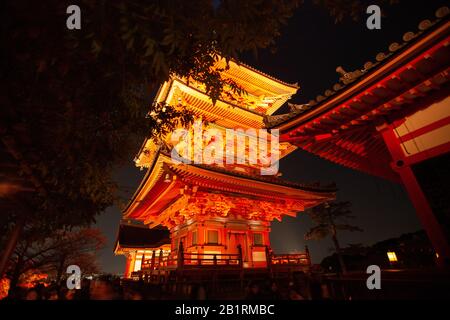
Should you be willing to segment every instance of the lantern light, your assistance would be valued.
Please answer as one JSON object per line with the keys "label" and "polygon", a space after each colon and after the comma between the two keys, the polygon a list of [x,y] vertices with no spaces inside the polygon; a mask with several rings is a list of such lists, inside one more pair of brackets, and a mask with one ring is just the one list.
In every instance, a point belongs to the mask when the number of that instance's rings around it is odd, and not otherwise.
{"label": "lantern light", "polygon": [[387,252],[387,254],[389,262],[393,263],[398,262],[398,260],[395,252],[391,251],[389,252]]}

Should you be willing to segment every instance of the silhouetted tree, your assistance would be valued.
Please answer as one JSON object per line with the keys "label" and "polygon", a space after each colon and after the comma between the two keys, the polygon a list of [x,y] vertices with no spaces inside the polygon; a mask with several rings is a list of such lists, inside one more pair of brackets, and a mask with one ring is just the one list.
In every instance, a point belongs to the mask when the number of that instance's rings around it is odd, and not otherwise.
{"label": "silhouetted tree", "polygon": [[99,229],[81,229],[68,232],[63,230],[58,231],[50,235],[40,233],[38,229],[26,228],[21,239],[16,247],[15,251],[10,260],[10,268],[11,290],[13,291],[18,283],[21,275],[31,270],[53,274],[58,284],[65,270],[70,264],[75,264],[79,266],[83,272],[94,272],[99,270],[96,264],[96,255],[105,245],[106,239]]}
{"label": "silhouetted tree", "polygon": [[[345,223],[345,220],[355,217],[351,213],[350,206],[351,208],[351,203],[347,201],[345,202],[327,202],[313,208],[307,213],[316,225],[309,230],[305,235],[305,239],[309,240],[313,239],[318,240],[322,239],[328,236],[331,236],[342,272],[346,274],[346,267],[343,259],[340,245],[337,236],[338,231],[348,231],[352,232],[357,231],[362,231],[362,228]],[[344,223],[340,222],[344,220]]]}

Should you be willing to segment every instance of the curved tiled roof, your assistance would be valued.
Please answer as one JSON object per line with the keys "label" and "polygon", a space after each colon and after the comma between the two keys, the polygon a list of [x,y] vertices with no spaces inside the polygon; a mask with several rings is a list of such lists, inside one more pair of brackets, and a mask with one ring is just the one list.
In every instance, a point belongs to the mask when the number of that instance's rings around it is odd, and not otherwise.
{"label": "curved tiled roof", "polygon": [[328,193],[337,191],[336,184],[326,185],[322,186],[318,184],[305,184],[291,181],[271,176],[253,175],[233,170],[224,169],[216,166],[196,164],[190,164],[192,166],[208,170],[226,174],[227,175],[252,180],[273,184],[287,187],[291,187],[297,189],[314,192],[324,192]]}
{"label": "curved tiled roof", "polygon": [[380,52],[375,56],[375,60],[366,62],[362,68],[351,72],[347,72],[341,67],[339,67],[335,70],[342,75],[340,78],[340,82],[336,83],[332,88],[328,89],[323,93],[318,95],[315,99],[311,100],[306,104],[299,105],[289,104],[290,112],[283,114],[270,116],[266,116],[264,120],[265,123],[268,128],[272,128],[285,122],[316,107],[343,90],[356,81],[361,79],[376,67],[394,57],[396,54],[422,36],[435,27],[448,19],[450,11],[448,7],[441,7],[436,11],[435,16],[436,18],[432,21],[428,19],[421,21],[416,32],[406,32],[403,36],[401,43],[394,42],[389,45],[388,51]]}
{"label": "curved tiled roof", "polygon": [[163,227],[158,227],[150,229],[146,226],[134,225],[120,224],[117,238],[116,245],[118,245],[122,248],[153,248],[158,247],[162,245],[170,243],[170,233],[168,229]]}
{"label": "curved tiled roof", "polygon": [[251,66],[240,61],[239,61],[232,59],[232,61],[236,63],[238,66],[242,66],[248,69],[261,75],[279,83],[293,88],[300,88],[298,82],[294,83],[288,83],[281,80],[277,78],[259,70]]}

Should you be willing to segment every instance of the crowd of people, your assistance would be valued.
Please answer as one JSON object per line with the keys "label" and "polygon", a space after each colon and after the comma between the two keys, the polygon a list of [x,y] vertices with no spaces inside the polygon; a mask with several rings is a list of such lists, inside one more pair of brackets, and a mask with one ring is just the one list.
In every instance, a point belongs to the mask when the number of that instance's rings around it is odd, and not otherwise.
{"label": "crowd of people", "polygon": [[[212,297],[208,284],[204,283],[198,283],[189,285],[188,295],[177,295],[165,285],[149,285],[142,281],[124,281],[119,278],[113,277],[99,277],[101,278],[91,280],[83,278],[80,289],[69,289],[64,285],[59,285],[52,283],[48,285],[38,284],[32,288],[18,288],[5,299],[40,300],[151,300],[166,299],[189,298],[193,300],[206,300]],[[321,300],[330,298],[328,288],[321,279],[319,275],[309,275],[301,272],[293,275],[293,277],[287,281],[261,280],[251,280],[246,286],[244,295],[239,297],[248,300]]]}
{"label": "crowd of people", "polygon": [[24,288],[18,287],[11,291],[5,299],[32,300],[111,300],[130,299],[130,291],[125,290],[127,286],[123,286],[119,278],[103,277],[94,280],[86,279],[82,279],[80,289],[69,289],[64,283],[59,285],[55,282],[45,285],[40,283],[31,288]]}
{"label": "crowd of people", "polygon": [[287,285],[281,287],[278,281],[265,281],[261,282],[253,281],[248,284],[246,295],[246,299],[251,300],[325,300],[330,298],[328,287],[323,281],[323,279],[318,275],[308,275],[302,272],[299,272],[294,274],[293,278],[289,280]]}

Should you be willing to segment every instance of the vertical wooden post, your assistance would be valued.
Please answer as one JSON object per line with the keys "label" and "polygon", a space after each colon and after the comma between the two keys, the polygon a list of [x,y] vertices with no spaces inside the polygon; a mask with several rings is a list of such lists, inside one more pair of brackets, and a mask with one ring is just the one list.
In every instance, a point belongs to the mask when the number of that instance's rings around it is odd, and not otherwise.
{"label": "vertical wooden post", "polygon": [[[160,248],[158,260],[158,270],[157,275],[158,279],[158,283],[162,283],[163,282],[161,278],[162,265],[163,259],[163,252],[162,248]],[[164,280],[165,282],[165,279]]]}
{"label": "vertical wooden post", "polygon": [[130,278],[131,270],[131,261],[132,259],[129,253],[128,253],[124,256],[126,256],[126,265],[124,274],[124,278]]}
{"label": "vertical wooden post", "polygon": [[177,264],[177,269],[182,269],[184,265],[184,249],[183,242],[181,241],[178,249]]}
{"label": "vertical wooden post", "polygon": [[272,257],[269,246],[267,244],[265,247],[266,261],[267,267],[269,274],[269,275],[272,279],[274,278],[273,274],[272,263]]}
{"label": "vertical wooden post", "polygon": [[391,164],[392,168],[397,171],[408,194],[410,199],[414,206],[419,219],[429,238],[436,252],[436,261],[438,266],[443,267],[450,261],[450,244],[441,225],[436,218],[421,187],[416,178],[401,147],[400,142],[395,133],[392,125],[386,125],[376,128],[381,134],[393,160]]}
{"label": "vertical wooden post", "polygon": [[183,285],[183,276],[184,256],[184,248],[183,243],[184,242],[180,241],[177,253],[177,262],[176,277],[175,290],[177,294],[181,294]]}
{"label": "vertical wooden post", "polygon": [[162,265],[163,259],[163,251],[161,248],[159,254],[159,258],[158,262],[159,264],[159,268],[160,270]]}
{"label": "vertical wooden post", "polygon": [[242,248],[240,244],[237,245],[238,253],[239,266],[242,270],[243,266],[243,263]]}
{"label": "vertical wooden post", "polygon": [[268,270],[269,269],[271,269],[271,257],[270,250],[267,244],[265,247],[266,262]]}
{"label": "vertical wooden post", "polygon": [[156,251],[154,250],[152,251],[151,264],[150,269],[153,271],[155,267],[155,259]]}
{"label": "vertical wooden post", "polygon": [[237,245],[238,253],[238,257],[240,273],[240,282],[241,290],[245,289],[244,288],[244,276],[243,271],[244,273],[243,265],[243,261],[242,248],[240,244]]}
{"label": "vertical wooden post", "polygon": [[145,280],[145,274],[143,268],[144,270],[145,254],[145,250],[144,252],[141,259],[141,265],[139,275],[140,280]]}
{"label": "vertical wooden post", "polygon": [[214,254],[213,259],[213,263],[216,267],[217,263],[217,258],[216,254]]}
{"label": "vertical wooden post", "polygon": [[310,266],[311,266],[311,262],[309,249],[307,245],[305,245],[305,252],[307,259],[307,265]]}

